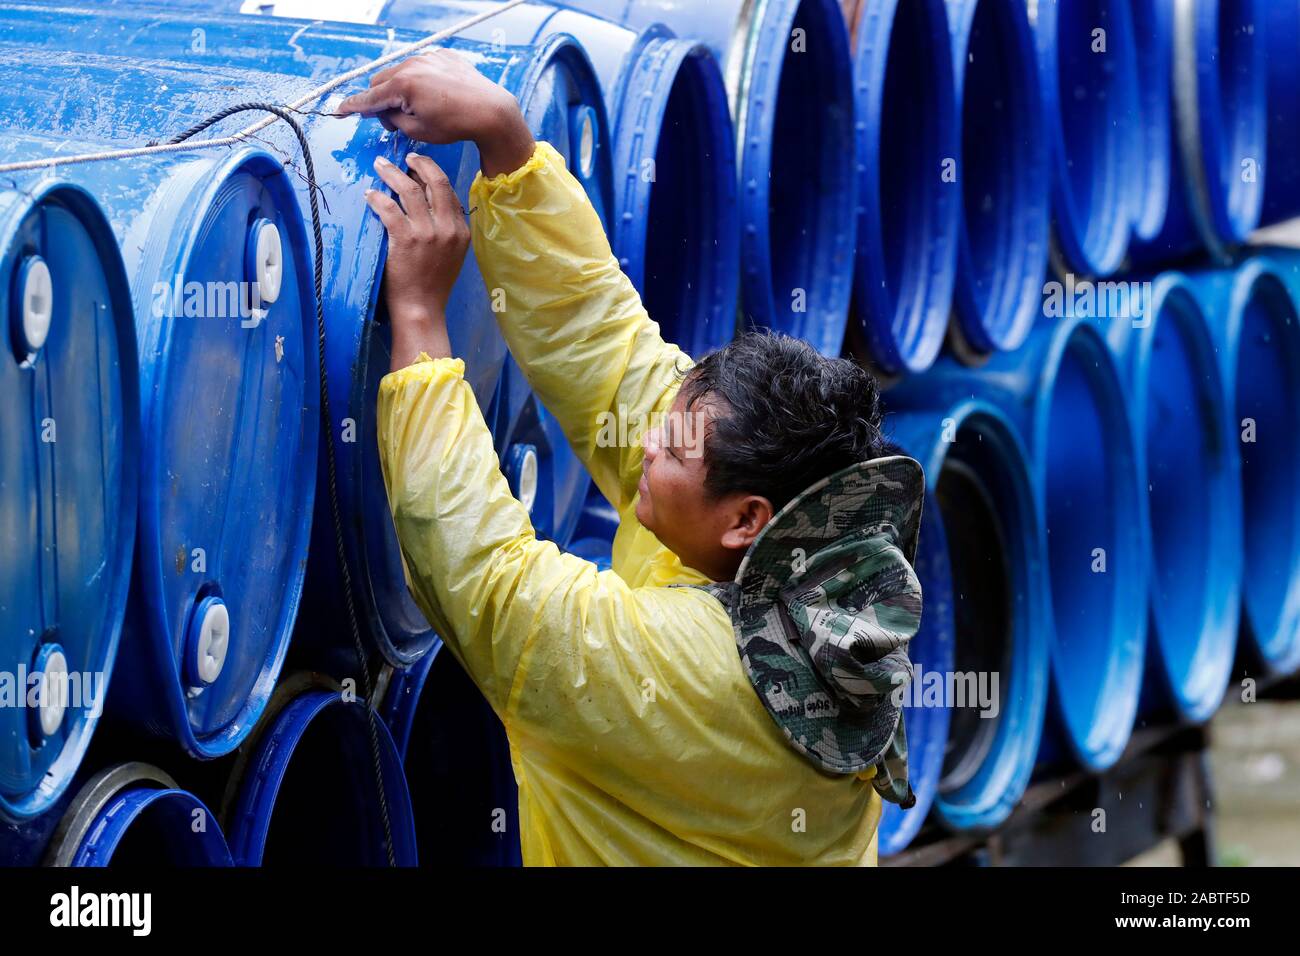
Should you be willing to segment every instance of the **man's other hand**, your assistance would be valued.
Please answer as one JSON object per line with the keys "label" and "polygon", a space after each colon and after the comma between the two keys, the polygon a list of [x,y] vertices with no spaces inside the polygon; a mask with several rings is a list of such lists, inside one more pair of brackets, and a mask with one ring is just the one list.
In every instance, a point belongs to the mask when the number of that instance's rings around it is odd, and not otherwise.
{"label": "man's other hand", "polygon": [[382,157],[374,165],[379,176],[394,192],[399,202],[377,190],[367,190],[366,201],[383,222],[389,238],[384,280],[385,302],[392,326],[392,370],[411,364],[422,350],[434,358],[451,356],[446,327],[446,306],[469,246],[470,232],[459,200],[445,173],[429,157],[413,154],[408,157],[409,175]]}
{"label": "man's other hand", "polygon": [[437,49],[427,54],[413,57],[371,76],[370,89],[345,99],[336,110],[341,115],[360,114],[377,118],[388,130],[398,129],[413,139],[436,145],[468,140],[479,147],[483,174],[491,176],[519,169],[531,156],[536,145],[513,95],[479,73],[468,60],[451,50]]}

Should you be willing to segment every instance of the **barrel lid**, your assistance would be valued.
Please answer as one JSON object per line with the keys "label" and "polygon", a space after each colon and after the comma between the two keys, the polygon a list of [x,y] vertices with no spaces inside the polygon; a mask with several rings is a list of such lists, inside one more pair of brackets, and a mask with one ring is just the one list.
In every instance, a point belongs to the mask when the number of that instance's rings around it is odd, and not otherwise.
{"label": "barrel lid", "polygon": [[27,700],[28,678],[59,661],[70,677],[64,694],[59,686],[37,721],[21,706],[0,706],[0,814],[23,820],[49,808],[66,788],[89,743],[118,647],[129,582],[136,515],[139,401],[133,317],[126,274],[107,220],[85,189],[53,177],[16,192],[0,192],[0,318],[6,345],[0,357],[0,434],[7,436],[0,469],[0,603],[0,699]]}
{"label": "barrel lid", "polygon": [[[245,736],[263,709],[286,652],[301,590],[315,488],[319,398],[317,335],[311,274],[312,253],[293,188],[281,164],[263,150],[241,150],[219,162],[201,164],[199,176],[175,176],[162,186],[135,269],[137,310],[153,364],[146,374],[151,399],[145,413],[147,445],[141,493],[141,613],[168,683],[166,694],[176,732],[189,751],[205,758],[229,752]],[[200,652],[191,639],[206,633],[196,615],[210,615],[214,600],[224,608],[229,651],[219,671],[195,681],[191,662]]]}

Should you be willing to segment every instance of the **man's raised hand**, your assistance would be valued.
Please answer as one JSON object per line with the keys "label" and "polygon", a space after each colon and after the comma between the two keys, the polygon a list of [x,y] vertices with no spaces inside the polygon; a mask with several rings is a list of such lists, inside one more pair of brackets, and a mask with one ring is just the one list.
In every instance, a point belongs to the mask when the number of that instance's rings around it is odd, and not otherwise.
{"label": "man's raised hand", "polygon": [[516,101],[510,93],[480,74],[469,61],[451,50],[439,49],[411,58],[371,76],[370,89],[346,98],[336,110],[342,116],[357,114],[377,118],[388,130],[399,130],[413,139],[435,145],[468,140],[478,145],[483,172],[489,176],[516,170],[530,158],[536,145]]}

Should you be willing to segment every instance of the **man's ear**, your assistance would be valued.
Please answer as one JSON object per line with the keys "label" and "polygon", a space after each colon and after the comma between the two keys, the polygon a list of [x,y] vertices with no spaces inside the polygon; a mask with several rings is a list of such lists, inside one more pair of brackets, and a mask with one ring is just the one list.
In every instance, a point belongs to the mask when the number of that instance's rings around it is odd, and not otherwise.
{"label": "man's ear", "polygon": [[739,498],[732,507],[729,523],[721,538],[721,544],[728,549],[747,550],[754,540],[773,517],[774,509],[770,501],[765,497],[756,495],[746,495]]}

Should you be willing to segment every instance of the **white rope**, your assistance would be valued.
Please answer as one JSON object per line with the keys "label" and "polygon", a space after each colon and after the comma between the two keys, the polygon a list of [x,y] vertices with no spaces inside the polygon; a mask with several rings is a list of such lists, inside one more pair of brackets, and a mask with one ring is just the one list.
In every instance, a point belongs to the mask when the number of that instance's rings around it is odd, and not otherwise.
{"label": "white rope", "polygon": [[[195,140],[64,156],[53,156],[4,164],[0,164],[0,173],[16,172],[93,162],[117,160],[155,154],[197,150],[238,144],[276,122],[278,117],[271,115],[231,135],[213,139]],[[499,5],[475,15],[340,75],[317,87],[285,106],[291,110],[297,110],[355,79],[366,75],[433,44],[441,42],[467,29],[523,3],[528,0],[507,0]]]}

